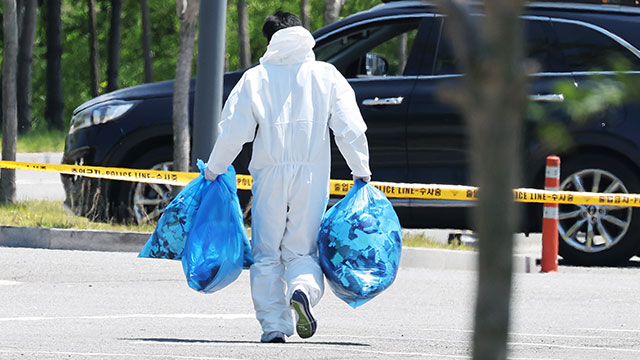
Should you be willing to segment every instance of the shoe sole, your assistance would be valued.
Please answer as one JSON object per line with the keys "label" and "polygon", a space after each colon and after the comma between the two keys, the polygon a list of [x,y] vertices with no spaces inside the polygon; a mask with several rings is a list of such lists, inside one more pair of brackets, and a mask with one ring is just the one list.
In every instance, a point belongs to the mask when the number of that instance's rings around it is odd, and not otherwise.
{"label": "shoe sole", "polygon": [[303,297],[297,297],[294,293],[294,298],[292,298],[291,303],[293,308],[296,312],[298,316],[298,320],[296,326],[296,331],[298,335],[302,338],[309,338],[315,334],[316,328],[316,321],[313,316],[310,312],[310,306],[307,299]]}
{"label": "shoe sole", "polygon": [[285,343],[285,339],[277,337],[269,341],[262,341],[261,339],[261,343]]}

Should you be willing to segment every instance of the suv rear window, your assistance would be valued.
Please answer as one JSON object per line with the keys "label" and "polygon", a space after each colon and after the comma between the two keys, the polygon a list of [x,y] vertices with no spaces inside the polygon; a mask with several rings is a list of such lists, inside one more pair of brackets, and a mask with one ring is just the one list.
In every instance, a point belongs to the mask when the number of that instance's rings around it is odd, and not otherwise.
{"label": "suv rear window", "polygon": [[613,64],[618,61],[622,61],[627,62],[631,70],[638,70],[640,61],[631,51],[609,36],[595,29],[580,24],[560,21],[553,21],[553,28],[558,39],[558,47],[563,53],[568,67],[567,71],[606,71],[615,69]]}
{"label": "suv rear window", "polygon": [[[614,70],[616,62],[622,61],[628,70],[640,70],[640,59],[622,44],[600,31],[582,24],[554,19],[553,21],[533,20],[525,20],[525,53],[527,58],[536,60],[539,66],[538,72],[565,72],[608,71]],[[457,61],[448,42],[447,36],[442,34],[433,73],[439,75],[460,73],[457,67]]]}
{"label": "suv rear window", "polygon": [[[552,32],[548,21],[536,20],[526,20],[524,23],[524,30],[526,42],[525,55],[528,58],[536,61],[538,65],[536,72],[556,72],[561,71],[564,66],[562,63],[562,54],[555,49],[552,39]],[[450,46],[446,34],[442,34],[434,68],[434,75],[456,74],[460,72],[457,67],[457,60],[454,55]]]}

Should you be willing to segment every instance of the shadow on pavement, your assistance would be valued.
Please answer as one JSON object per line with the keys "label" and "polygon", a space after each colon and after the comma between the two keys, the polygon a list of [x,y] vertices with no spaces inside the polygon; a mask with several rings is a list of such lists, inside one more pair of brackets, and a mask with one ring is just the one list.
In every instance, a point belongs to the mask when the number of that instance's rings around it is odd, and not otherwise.
{"label": "shadow on pavement", "polygon": [[[232,344],[252,344],[261,343],[258,341],[236,340],[218,340],[196,339],[163,338],[121,338],[120,340],[149,342],[170,343],[208,343],[225,344],[223,343]],[[348,342],[344,342],[302,341],[287,341],[287,343],[305,343],[317,345],[349,346],[370,347],[370,344]]]}
{"label": "shadow on pavement", "polygon": [[[620,268],[640,268],[640,260],[637,256],[623,263],[613,266],[592,266],[595,267],[599,267]],[[558,265],[578,268],[579,267],[589,267],[587,266],[574,265],[570,263],[569,263],[562,259],[558,259]]]}

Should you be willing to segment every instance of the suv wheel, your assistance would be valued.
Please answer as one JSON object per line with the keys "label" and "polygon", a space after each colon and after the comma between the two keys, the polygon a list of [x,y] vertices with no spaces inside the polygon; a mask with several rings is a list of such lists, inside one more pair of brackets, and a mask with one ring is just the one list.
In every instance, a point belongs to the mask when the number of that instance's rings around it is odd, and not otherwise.
{"label": "suv wheel", "polygon": [[[133,214],[137,223],[143,223],[151,221],[157,221],[160,217],[166,207],[172,199],[172,186],[163,184],[143,183],[137,183],[134,187],[131,201]],[[152,170],[172,171],[173,162],[162,162],[151,167]]]}
{"label": "suv wheel", "polygon": [[[568,263],[580,265],[618,265],[625,262],[640,250],[640,211],[629,207],[610,205],[559,205],[559,253]],[[612,157],[596,154],[584,154],[569,159],[562,167],[561,190],[571,191],[607,193],[637,193],[640,189],[640,182],[637,176],[624,162]]]}
{"label": "suv wheel", "polygon": [[[158,184],[137,182],[131,182],[126,184],[119,190],[119,202],[124,208],[120,213],[127,213],[125,219],[138,223],[144,223],[158,220],[166,207],[173,198],[172,191],[172,186],[162,184]],[[133,163],[132,167],[138,169],[147,169],[168,171],[172,170],[173,161],[167,160],[172,158],[172,148],[166,147],[146,153]]]}

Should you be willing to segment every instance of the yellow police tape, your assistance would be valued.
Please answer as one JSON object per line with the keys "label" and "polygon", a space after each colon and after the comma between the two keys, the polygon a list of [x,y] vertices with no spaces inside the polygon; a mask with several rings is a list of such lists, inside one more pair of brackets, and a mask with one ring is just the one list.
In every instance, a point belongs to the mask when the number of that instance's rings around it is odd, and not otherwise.
{"label": "yellow police tape", "polygon": [[[200,174],[195,172],[184,172],[138,169],[57,164],[32,163],[11,161],[0,161],[0,168],[22,169],[55,172],[64,174],[104,179],[149,183],[163,184],[175,186],[184,186]],[[620,207],[640,207],[640,194],[622,194],[558,191],[519,188],[514,190],[514,200],[519,202],[536,203],[576,204],[593,205],[604,205]],[[478,188],[471,186],[428,184],[413,184],[378,182],[371,182],[371,184],[381,190],[388,198],[477,201]],[[331,180],[329,192],[333,195],[345,195],[353,185],[353,180]],[[250,190],[252,185],[252,178],[248,175],[237,175],[237,185],[239,190]]]}

